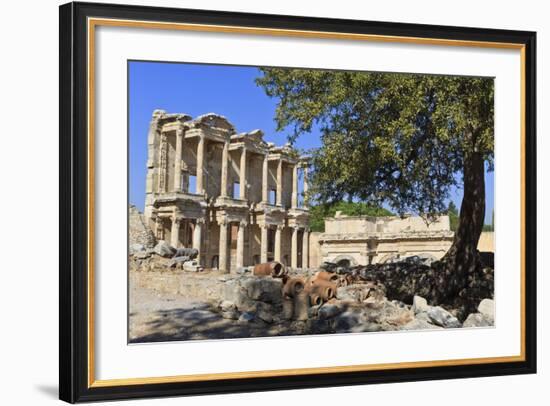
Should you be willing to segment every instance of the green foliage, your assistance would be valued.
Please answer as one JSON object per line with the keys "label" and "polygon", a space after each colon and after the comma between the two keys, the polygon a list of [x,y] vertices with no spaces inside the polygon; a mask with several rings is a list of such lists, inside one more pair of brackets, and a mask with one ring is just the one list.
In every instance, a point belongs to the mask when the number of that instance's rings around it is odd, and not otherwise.
{"label": "green foliage", "polygon": [[450,200],[447,212],[450,222],[450,227],[452,231],[456,231],[458,226],[459,216],[459,214],[455,204],[451,201]]}
{"label": "green foliage", "polygon": [[390,216],[394,214],[386,209],[369,205],[364,203],[356,202],[339,202],[332,205],[318,205],[310,207],[310,213],[309,224],[312,231],[324,232],[325,228],[324,219],[328,217],[334,217],[337,211],[341,211],[343,215],[356,216],[375,216],[379,217],[384,216]]}
{"label": "green foliage", "polygon": [[479,151],[492,169],[493,153],[493,106],[494,82],[492,78],[440,76],[430,75],[333,71],[298,69],[263,68],[261,77],[255,80],[263,88],[268,96],[278,99],[275,119],[279,130],[291,128],[291,143],[299,136],[310,132],[314,126],[322,131],[322,146],[312,151],[312,167],[308,197],[310,202],[335,203],[342,201],[362,201],[379,208],[385,203],[400,214],[408,212],[423,213],[437,213],[446,211],[445,202],[451,188],[461,180],[457,175],[463,173],[465,157]]}

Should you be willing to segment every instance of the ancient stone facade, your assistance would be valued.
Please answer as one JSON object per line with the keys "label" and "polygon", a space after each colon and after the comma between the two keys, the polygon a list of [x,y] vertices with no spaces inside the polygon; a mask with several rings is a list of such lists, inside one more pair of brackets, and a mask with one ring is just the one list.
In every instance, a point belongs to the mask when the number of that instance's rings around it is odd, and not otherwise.
{"label": "ancient stone facade", "polygon": [[317,256],[320,260],[351,265],[363,265],[381,263],[397,260],[401,258],[416,255],[429,256],[439,260],[451,246],[454,234],[450,229],[449,216],[441,216],[428,225],[421,217],[416,216],[394,217],[379,217],[345,216],[338,213],[334,218],[325,219],[325,232],[318,236],[318,252]]}
{"label": "ancient stone facade", "polygon": [[262,131],[256,130],[246,133],[236,133],[233,125],[224,117],[211,113],[193,118],[184,114],[169,114],[161,110],[154,110],[149,130],[145,209],[144,214],[157,239],[168,241],[173,247],[193,247],[199,250],[199,260],[204,267],[227,271],[271,260],[279,261],[294,268],[308,267],[309,247],[308,210],[299,190],[307,191],[307,160],[288,145],[278,146],[264,141]]}

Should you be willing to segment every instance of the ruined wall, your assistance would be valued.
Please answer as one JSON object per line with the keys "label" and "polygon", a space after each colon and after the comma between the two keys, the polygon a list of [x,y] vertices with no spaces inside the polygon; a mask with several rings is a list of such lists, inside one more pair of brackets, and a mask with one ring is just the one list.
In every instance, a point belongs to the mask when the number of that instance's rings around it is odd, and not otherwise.
{"label": "ruined wall", "polygon": [[325,232],[328,234],[346,234],[378,232],[387,233],[413,232],[422,231],[450,231],[450,224],[448,216],[440,216],[433,222],[428,225],[420,216],[408,216],[401,218],[396,216],[386,217],[339,216],[338,215],[333,218],[329,218],[325,219]]}
{"label": "ruined wall", "polygon": [[129,210],[129,245],[131,250],[132,245],[136,244],[143,245],[144,248],[153,248],[156,243],[156,240],[153,233],[148,226],[145,218],[135,206],[130,205]]}
{"label": "ruined wall", "polygon": [[485,231],[481,233],[480,239],[478,245],[478,250],[482,252],[495,252],[494,233],[495,232],[491,232]]}
{"label": "ruined wall", "polygon": [[310,232],[309,237],[309,268],[317,268],[322,262],[321,258],[319,240],[319,236],[323,233],[317,232]]}

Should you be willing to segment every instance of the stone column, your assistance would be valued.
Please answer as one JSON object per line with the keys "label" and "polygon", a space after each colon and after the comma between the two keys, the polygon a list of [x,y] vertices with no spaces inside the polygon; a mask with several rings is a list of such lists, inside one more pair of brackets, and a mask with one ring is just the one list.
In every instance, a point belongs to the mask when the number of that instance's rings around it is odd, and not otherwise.
{"label": "stone column", "polygon": [[197,149],[197,159],[196,182],[196,189],[197,194],[204,194],[204,157],[205,141],[204,136],[200,136]]}
{"label": "stone column", "polygon": [[308,228],[304,228],[303,233],[302,255],[302,268],[308,268],[309,266],[309,232]]}
{"label": "stone column", "polygon": [[228,237],[228,230],[227,223],[226,219],[223,219],[218,222],[220,230],[219,241],[219,263],[218,267],[225,273],[229,273],[228,264],[228,243],[227,245]]}
{"label": "stone column", "polygon": [[239,198],[242,199],[246,199],[247,197],[247,192],[246,194],[247,188],[247,178],[246,174],[247,170],[247,157],[246,148],[243,146],[241,154],[240,163],[240,169],[239,173],[240,177],[239,183],[240,189],[240,193]]}
{"label": "stone column", "polygon": [[297,268],[298,260],[298,228],[296,227],[292,227],[291,249],[291,267],[293,268]]}
{"label": "stone column", "polygon": [[308,207],[307,197],[308,185],[308,167],[309,166],[305,165],[303,167],[303,192],[304,196],[303,203],[303,207],[306,208]]}
{"label": "stone column", "polygon": [[292,180],[292,198],[291,207],[293,208],[297,208],[298,206],[298,165],[294,165],[293,167]]}
{"label": "stone column", "polygon": [[262,202],[266,204],[269,203],[269,198],[268,179],[268,154],[267,152],[264,156],[263,164],[262,179]]}
{"label": "stone column", "polygon": [[227,187],[228,177],[228,172],[229,150],[229,142],[227,139],[224,143],[222,155],[221,179],[221,186],[220,197],[227,197],[227,193],[228,185]]}
{"label": "stone column", "polygon": [[268,259],[268,232],[269,226],[266,224],[262,224],[260,225],[261,231],[261,246],[260,259],[260,263],[266,263]]}
{"label": "stone column", "polygon": [[282,247],[281,236],[283,228],[283,226],[279,225],[276,228],[275,239],[274,256],[274,260],[278,262],[281,262],[282,256]]}
{"label": "stone column", "polygon": [[244,266],[244,244],[245,228],[247,224],[246,222],[242,221],[239,224],[237,236],[236,260],[236,267],[239,268]]}
{"label": "stone column", "polygon": [[176,132],[176,147],[175,156],[174,175],[174,179],[173,192],[182,192],[182,166],[181,168],[182,160],[183,138],[183,130],[179,128]]}
{"label": "stone column", "polygon": [[281,159],[280,158],[278,162],[277,173],[277,185],[276,200],[276,204],[280,206],[282,206],[282,195],[283,167],[283,163]]}
{"label": "stone column", "polygon": [[179,238],[179,233],[181,221],[181,218],[177,218],[175,215],[172,219],[171,232],[171,241],[170,245],[175,248],[178,248],[180,243]]}
{"label": "stone column", "polygon": [[198,258],[200,263],[201,248],[202,234],[202,227],[204,223],[204,219],[196,219],[193,236],[193,248],[198,249],[199,253],[197,257]]}

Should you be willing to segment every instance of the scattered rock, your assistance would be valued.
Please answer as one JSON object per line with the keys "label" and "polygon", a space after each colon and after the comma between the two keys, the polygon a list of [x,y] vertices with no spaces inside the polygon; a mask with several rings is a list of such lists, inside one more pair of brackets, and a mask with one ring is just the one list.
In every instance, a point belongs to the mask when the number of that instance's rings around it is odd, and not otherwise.
{"label": "scattered rock", "polygon": [[224,312],[235,310],[237,309],[236,305],[232,302],[228,300],[223,300],[219,305],[219,306],[223,313]]}
{"label": "scattered rock", "polygon": [[243,312],[238,319],[239,322],[243,323],[247,323],[251,322],[255,320],[255,314],[251,312]]}
{"label": "scattered rock", "polygon": [[333,304],[326,303],[328,304],[325,304],[319,308],[317,313],[319,318],[322,319],[328,319],[333,317],[337,315],[341,312],[341,308],[337,305]]}
{"label": "scattered rock", "polygon": [[152,250],[150,249],[146,249],[148,250],[137,252],[133,255],[137,259],[146,259],[152,256]]}
{"label": "scattered rock", "polygon": [[444,327],[437,326],[428,322],[426,319],[420,318],[415,318],[406,324],[400,327],[400,330],[418,330],[437,329],[441,329]]}
{"label": "scattered rock", "polygon": [[138,253],[143,252],[147,249],[145,247],[143,244],[135,243],[129,245],[129,253],[130,255]]}
{"label": "scattered rock", "polygon": [[198,250],[195,248],[177,248],[173,258],[185,257],[189,259],[187,260],[195,259],[198,255]]}
{"label": "scattered rock", "polygon": [[153,249],[153,252],[158,255],[164,257],[171,257],[175,254],[176,250],[172,247],[165,241],[161,239]]}
{"label": "scattered rock", "polygon": [[494,320],[494,301],[491,299],[483,299],[480,303],[478,307],[478,312],[482,314],[488,318]]}
{"label": "scattered rock", "polygon": [[462,326],[459,320],[450,313],[441,307],[437,305],[436,307],[432,307],[426,312],[431,322],[439,326],[447,328],[458,328]]}
{"label": "scattered rock", "polygon": [[481,313],[471,313],[463,323],[463,327],[467,328],[472,327],[485,327],[491,326],[495,325],[493,319],[488,317]]}
{"label": "scattered rock", "polygon": [[171,268],[182,268],[183,263],[189,261],[189,257],[175,257],[170,261],[168,266]]}
{"label": "scattered rock", "polygon": [[184,271],[189,272],[199,272],[203,271],[203,267],[199,264],[197,260],[193,260],[189,261],[183,262],[182,267]]}
{"label": "scattered rock", "polygon": [[346,312],[341,313],[332,319],[332,327],[335,332],[338,333],[348,332],[359,324],[361,320],[360,315],[355,312],[350,312],[346,311]]}
{"label": "scattered rock", "polygon": [[273,323],[273,313],[274,312],[263,309],[259,309],[255,316],[266,323],[270,324]]}
{"label": "scattered rock", "polygon": [[430,307],[428,304],[427,300],[420,296],[414,296],[413,300],[412,309],[415,314],[428,311]]}
{"label": "scattered rock", "polygon": [[244,274],[251,273],[251,271],[249,267],[239,267],[236,269],[236,273],[239,274]]}
{"label": "scattered rock", "polygon": [[250,277],[243,282],[243,286],[246,290],[247,295],[250,299],[270,303],[281,303],[282,299],[282,280],[269,277]]}

